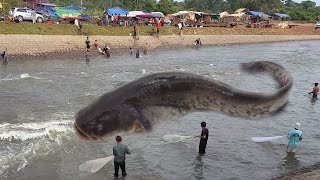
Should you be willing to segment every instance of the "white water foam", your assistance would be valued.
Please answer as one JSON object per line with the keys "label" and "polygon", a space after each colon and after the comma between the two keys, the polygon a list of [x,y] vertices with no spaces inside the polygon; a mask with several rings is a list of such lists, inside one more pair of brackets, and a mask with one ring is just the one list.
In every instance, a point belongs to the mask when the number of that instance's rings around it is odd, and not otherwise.
{"label": "white water foam", "polygon": [[22,74],[12,77],[12,75],[10,76],[5,77],[7,78],[1,79],[0,80],[1,81],[12,81],[16,80],[29,79],[43,80],[46,78],[40,78],[35,76],[31,76],[27,73],[23,73],[25,74]]}
{"label": "white water foam", "polygon": [[32,79],[43,79],[45,78],[41,78],[34,76],[30,76],[29,74],[25,73],[26,74],[22,74],[20,75],[21,79],[31,78]]}
{"label": "white water foam", "polygon": [[25,168],[33,157],[42,156],[46,156],[50,153],[54,152],[58,149],[55,147],[63,147],[64,142],[70,142],[70,133],[73,133],[72,123],[71,116],[63,113],[52,114],[51,119],[53,120],[46,122],[35,122],[15,124],[7,123],[0,124],[0,143],[4,144],[8,144],[1,152],[2,156],[0,156],[0,174],[3,178],[8,170],[14,168],[13,170],[20,171]]}
{"label": "white water foam", "polygon": [[59,121],[42,122],[38,123],[28,123],[14,124],[8,123],[0,124],[0,140],[4,140],[8,141],[19,140],[24,141],[29,139],[33,139],[43,137],[50,137],[51,133],[62,132],[69,132],[73,131],[70,124],[70,121],[65,120],[61,120]]}

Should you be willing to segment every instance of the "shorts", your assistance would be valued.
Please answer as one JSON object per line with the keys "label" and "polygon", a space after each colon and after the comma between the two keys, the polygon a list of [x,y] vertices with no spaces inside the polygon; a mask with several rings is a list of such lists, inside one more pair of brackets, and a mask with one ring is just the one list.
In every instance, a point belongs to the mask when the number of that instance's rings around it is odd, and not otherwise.
{"label": "shorts", "polygon": [[290,153],[294,152],[296,148],[294,147],[289,147],[288,145],[287,150],[287,152]]}

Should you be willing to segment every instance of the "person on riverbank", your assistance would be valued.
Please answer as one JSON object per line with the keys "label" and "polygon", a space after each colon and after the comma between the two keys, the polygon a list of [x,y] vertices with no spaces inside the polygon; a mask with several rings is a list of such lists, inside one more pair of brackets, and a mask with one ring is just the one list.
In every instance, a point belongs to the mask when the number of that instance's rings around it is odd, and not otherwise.
{"label": "person on riverbank", "polygon": [[107,57],[108,58],[112,57],[111,56],[110,51],[110,47],[106,45],[105,45],[103,49],[103,55],[104,53]]}
{"label": "person on riverbank", "polygon": [[90,46],[90,41],[88,36],[85,43],[86,43],[86,51],[89,52]]}
{"label": "person on riverbank", "polygon": [[300,129],[300,123],[296,123],[294,126],[294,129],[289,132],[287,138],[288,138],[287,153],[289,154],[294,153],[294,151],[297,147],[298,143],[302,140],[302,136],[303,132]]}
{"label": "person on riverbank", "polygon": [[140,53],[138,49],[136,52],[136,58],[140,58]]}
{"label": "person on riverbank", "polygon": [[209,131],[206,127],[206,122],[201,122],[201,129],[202,127],[201,135],[197,136],[194,136],[200,138],[199,147],[199,153],[200,155],[204,155],[206,153],[205,148],[206,150],[207,140],[208,142]]}
{"label": "person on riverbank", "polygon": [[127,154],[131,154],[131,152],[128,147],[128,146],[121,143],[122,139],[122,137],[117,135],[115,139],[117,144],[114,146],[113,147],[113,155],[115,156],[114,159],[114,171],[115,169],[114,176],[117,177],[118,177],[119,167],[121,168],[122,174],[124,176],[128,175],[127,174],[125,168],[125,155]]}
{"label": "person on riverbank", "polygon": [[179,35],[182,36],[183,32],[183,27],[181,22],[178,23]]}
{"label": "person on riverbank", "polygon": [[31,13],[31,17],[34,25],[36,22],[36,13],[37,12],[33,11]]}
{"label": "person on riverbank", "polygon": [[137,28],[136,23],[133,28],[133,39],[136,40],[137,40],[137,30],[138,32]]}
{"label": "person on riverbank", "polygon": [[315,85],[315,86],[312,91],[307,94],[312,94],[313,99],[314,98],[317,98],[317,93],[318,95],[319,91],[318,83],[313,84]]}
{"label": "person on riverbank", "polygon": [[98,40],[96,38],[94,42],[94,46],[97,50],[99,46]]}
{"label": "person on riverbank", "polygon": [[2,53],[1,51],[1,56],[3,63],[7,63],[8,62],[8,58],[7,49],[5,49]]}
{"label": "person on riverbank", "polygon": [[148,52],[147,45],[148,47],[147,42],[143,48],[143,52],[145,55],[149,53]]}
{"label": "person on riverbank", "polygon": [[199,38],[195,40],[193,44],[196,46],[200,47],[202,44],[201,39]]}

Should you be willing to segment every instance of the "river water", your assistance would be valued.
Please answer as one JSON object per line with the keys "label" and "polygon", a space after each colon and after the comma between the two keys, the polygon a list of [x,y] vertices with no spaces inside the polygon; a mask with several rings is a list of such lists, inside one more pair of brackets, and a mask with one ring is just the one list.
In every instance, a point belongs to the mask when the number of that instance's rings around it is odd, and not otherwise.
{"label": "river water", "polygon": [[[48,58],[32,60],[22,60],[12,61],[6,66],[0,68],[0,179],[73,179],[77,180],[86,179],[96,180],[105,179],[113,179],[113,163],[109,163],[96,173],[92,174],[79,171],[78,166],[85,161],[112,155],[112,147],[115,143],[113,137],[104,142],[94,143],[81,140],[75,134],[72,126],[76,112],[104,93],[147,74],[166,71],[182,71],[195,73],[222,81],[230,85],[246,91],[272,93],[277,86],[273,79],[266,74],[245,74],[239,68],[239,63],[255,60],[266,60],[276,62],[287,68],[294,78],[294,83],[287,106],[278,114],[260,119],[245,119],[229,116],[216,112],[199,112],[188,115],[180,119],[163,123],[149,133],[140,133],[123,136],[123,143],[128,144],[134,153],[127,155],[127,180],[153,179],[270,179],[291,171],[320,162],[319,124],[320,125],[318,112],[320,108],[319,102],[311,102],[307,95],[313,87],[314,82],[319,81],[320,53],[320,41],[301,41],[263,44],[208,47],[193,49],[157,50],[138,59],[128,54],[114,55],[109,60],[101,56],[91,57],[88,64],[84,58]],[[304,137],[294,157],[286,157],[286,139],[265,143],[253,143],[251,137],[285,135],[292,129],[295,122],[300,122]],[[174,144],[169,144],[161,141],[161,137],[166,134],[197,135],[201,132],[200,122],[205,121],[210,132],[206,156],[198,156],[198,139],[190,139]]]}

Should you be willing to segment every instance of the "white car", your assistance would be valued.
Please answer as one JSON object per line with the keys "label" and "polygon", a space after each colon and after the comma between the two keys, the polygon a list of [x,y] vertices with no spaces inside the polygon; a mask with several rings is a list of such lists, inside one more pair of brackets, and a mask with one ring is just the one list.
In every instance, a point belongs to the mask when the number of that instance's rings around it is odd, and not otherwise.
{"label": "white car", "polygon": [[21,22],[25,20],[31,20],[32,22],[33,18],[32,15],[35,14],[35,16],[36,22],[41,23],[44,21],[44,17],[42,15],[38,14],[32,9],[25,7],[14,7],[16,8],[12,8],[9,12],[10,15],[14,17],[17,21]]}
{"label": "white car", "polygon": [[315,30],[316,29],[320,28],[320,22],[316,22],[315,26]]}

